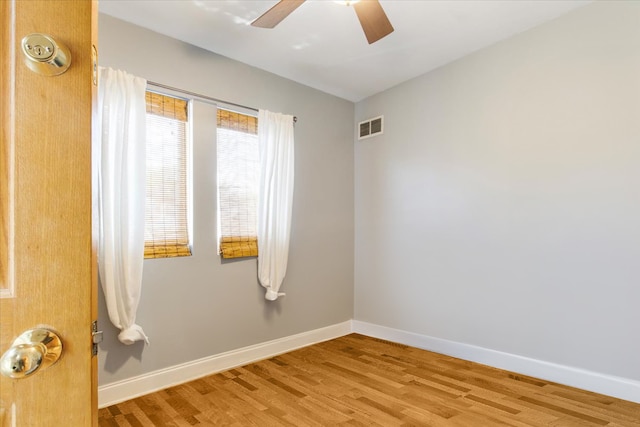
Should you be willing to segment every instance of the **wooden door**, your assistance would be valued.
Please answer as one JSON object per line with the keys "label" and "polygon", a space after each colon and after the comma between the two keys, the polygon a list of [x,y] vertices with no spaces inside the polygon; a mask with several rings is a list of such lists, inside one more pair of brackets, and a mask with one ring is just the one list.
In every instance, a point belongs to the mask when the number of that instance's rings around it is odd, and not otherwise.
{"label": "wooden door", "polygon": [[[11,379],[0,375],[1,424],[8,426],[97,426],[97,361],[92,355],[92,321],[97,318],[96,264],[92,188],[92,113],[96,90],[93,81],[92,47],[96,44],[97,26],[97,2],[88,0],[63,1],[55,0],[0,0],[1,23],[0,67],[1,75],[0,115],[1,119],[0,172],[0,353],[4,353],[24,330],[44,326],[58,333],[63,343],[62,356],[56,364],[22,379]],[[33,72],[23,63],[21,39],[32,32],[49,34],[70,48],[72,66],[63,74],[50,78]]]}

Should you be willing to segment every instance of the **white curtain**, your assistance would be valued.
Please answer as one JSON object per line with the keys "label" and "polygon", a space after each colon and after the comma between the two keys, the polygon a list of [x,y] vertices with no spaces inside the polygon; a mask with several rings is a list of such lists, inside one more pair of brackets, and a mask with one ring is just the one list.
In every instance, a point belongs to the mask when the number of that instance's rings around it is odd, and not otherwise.
{"label": "white curtain", "polygon": [[148,344],[148,339],[141,327],[135,323],[137,310],[140,298],[144,255],[144,230],[146,162],[145,155],[146,123],[145,98],[146,80],[119,70],[100,68],[98,90],[98,127],[96,131],[100,139],[98,167],[99,240],[98,254],[99,274],[110,320],[120,331],[118,338],[124,345],[143,340]]}
{"label": "white curtain", "polygon": [[257,234],[259,254],[258,259],[258,277],[261,284],[266,290],[265,299],[272,301],[286,294],[278,292],[286,273],[288,258],[294,182],[294,139],[293,116],[259,110],[258,121],[258,135],[260,159],[260,179],[258,201],[258,225]]}

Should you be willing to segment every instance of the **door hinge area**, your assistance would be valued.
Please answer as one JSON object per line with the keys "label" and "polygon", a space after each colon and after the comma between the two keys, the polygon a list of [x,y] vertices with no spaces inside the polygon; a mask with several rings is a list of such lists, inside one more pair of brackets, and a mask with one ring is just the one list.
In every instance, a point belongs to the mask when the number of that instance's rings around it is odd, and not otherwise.
{"label": "door hinge area", "polygon": [[92,355],[95,356],[98,354],[98,344],[102,342],[103,338],[103,332],[98,330],[97,320],[92,322]]}

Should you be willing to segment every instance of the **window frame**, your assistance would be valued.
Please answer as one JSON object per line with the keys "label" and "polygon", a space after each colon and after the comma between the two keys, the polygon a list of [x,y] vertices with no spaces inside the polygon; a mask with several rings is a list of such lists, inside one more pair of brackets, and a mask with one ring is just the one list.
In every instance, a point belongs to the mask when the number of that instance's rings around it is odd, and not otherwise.
{"label": "window frame", "polygon": [[[259,158],[257,134],[258,121],[257,112],[229,106],[218,104],[216,114],[216,214],[217,222],[216,226],[218,253],[223,259],[248,258],[254,258],[258,256],[257,227],[257,211],[259,179]],[[220,167],[221,161],[219,148],[220,128],[255,135],[256,151],[256,175],[254,225],[255,235],[245,235],[241,232],[237,235],[223,235],[221,199],[220,174]],[[239,124],[227,122],[239,119],[244,122]],[[225,118],[221,120],[221,112],[225,114]]]}
{"label": "window frame", "polygon": [[[193,179],[192,181],[193,165],[192,157],[193,149],[193,116],[192,112],[193,104],[192,99],[186,97],[182,94],[167,90],[160,90],[148,85],[145,93],[145,97],[149,94],[166,98],[178,100],[184,103],[185,124],[184,133],[184,210],[185,230],[186,236],[182,235],[182,239],[178,238],[175,244],[156,245],[147,240],[147,222],[145,219],[145,251],[144,258],[149,259],[170,258],[190,256],[193,254]],[[155,114],[149,111],[149,105],[147,100],[147,116],[154,115],[171,118],[163,114]],[[146,192],[145,209],[145,218],[147,218],[147,208],[148,196]],[[147,140],[147,150],[149,149],[148,138]],[[147,174],[147,186],[149,182],[149,178]],[[148,162],[149,157],[145,158]]]}

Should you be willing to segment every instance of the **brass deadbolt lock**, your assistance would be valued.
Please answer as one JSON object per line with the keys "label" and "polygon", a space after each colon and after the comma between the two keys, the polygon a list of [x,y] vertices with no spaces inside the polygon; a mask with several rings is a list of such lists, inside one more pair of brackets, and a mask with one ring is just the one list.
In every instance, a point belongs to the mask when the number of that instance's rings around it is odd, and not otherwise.
{"label": "brass deadbolt lock", "polygon": [[33,71],[39,74],[47,76],[54,76],[62,74],[69,68],[71,61],[71,55],[69,49],[65,46],[59,43],[50,35],[38,33],[33,33],[24,37],[21,44],[23,53],[25,57],[25,64]]}

